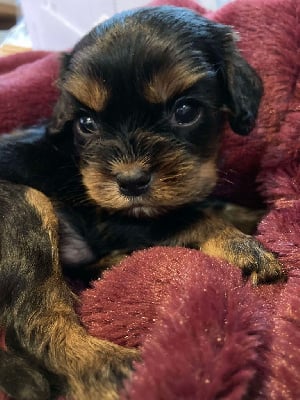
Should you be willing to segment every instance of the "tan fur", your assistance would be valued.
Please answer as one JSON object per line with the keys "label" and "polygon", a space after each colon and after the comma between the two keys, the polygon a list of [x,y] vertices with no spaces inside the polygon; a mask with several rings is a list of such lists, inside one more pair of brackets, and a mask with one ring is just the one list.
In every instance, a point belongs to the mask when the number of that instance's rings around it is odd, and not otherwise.
{"label": "tan fur", "polygon": [[42,222],[43,226],[47,231],[52,230],[56,230],[58,226],[58,222],[51,201],[42,193],[37,190],[30,188],[28,188],[25,193],[25,197],[29,204],[36,209],[37,213],[40,215]]}
{"label": "tan fur", "polygon": [[224,260],[241,268],[245,275],[250,274],[250,279],[254,285],[262,282],[274,279],[285,279],[285,275],[280,264],[273,253],[266,251],[261,244],[256,239],[249,235],[244,234],[229,223],[223,220],[208,208],[207,210],[203,210],[203,216],[201,220],[195,222],[195,224],[185,231],[180,232],[180,234],[173,236],[167,245],[180,246],[189,246],[191,243],[204,253],[210,256]]}
{"label": "tan fur", "polygon": [[150,81],[144,87],[144,96],[146,100],[152,103],[165,103],[169,99],[176,95],[180,94],[189,88],[202,78],[206,76],[205,72],[194,71],[188,64],[186,65],[179,64],[179,65],[174,64],[172,67],[162,69],[154,75]]}
{"label": "tan fur", "polygon": [[48,233],[52,246],[52,254],[53,266],[56,272],[58,271],[59,267],[58,242],[58,221],[53,208],[51,201],[42,193],[32,188],[28,188],[25,193],[25,197],[28,202],[37,212],[41,218],[42,224],[44,228]]}
{"label": "tan fur", "polygon": [[98,112],[102,111],[105,107],[108,101],[109,97],[109,90],[104,84],[104,83],[98,80],[94,80],[85,76],[81,76],[81,75],[77,73],[72,75],[71,75],[63,85],[64,89],[73,95],[77,100],[91,109]]}
{"label": "tan fur", "polygon": [[[173,159],[170,157],[160,161],[166,165],[152,177],[151,190],[142,196],[142,207],[138,207],[141,203],[141,198],[129,197],[124,196],[120,193],[118,185],[115,180],[110,176],[106,176],[98,167],[97,163],[90,163],[81,170],[83,182],[87,189],[90,197],[100,206],[110,209],[132,209],[132,214],[138,216],[140,213],[148,216],[153,216],[160,212],[160,208],[171,204],[175,207],[181,204],[183,198],[187,200],[195,198],[196,194],[199,198],[204,197],[210,192],[216,181],[216,168],[214,159],[199,164],[191,158],[190,162],[179,164],[175,154]],[[114,171],[123,171],[142,163],[125,164],[122,162],[119,166],[115,164]]]}
{"label": "tan fur", "polygon": [[116,160],[111,165],[111,171],[113,175],[116,175],[122,173],[128,174],[133,173],[138,169],[147,169],[148,165],[147,161],[145,160],[137,160],[130,162],[125,161],[127,160],[122,161]]}
{"label": "tan fur", "polygon": [[47,280],[40,289],[42,295],[40,309],[30,316],[24,329],[22,336],[25,341],[29,336],[35,356],[43,359],[46,367],[52,372],[65,377],[69,387],[68,394],[75,400],[93,400],[98,397],[108,400],[118,398],[117,392],[120,382],[107,378],[111,373],[112,365],[125,375],[129,373],[131,360],[137,357],[137,351],[123,348],[106,341],[96,339],[89,335],[79,323],[78,319],[73,307],[73,303],[70,299],[69,290],[59,277],[53,276]]}

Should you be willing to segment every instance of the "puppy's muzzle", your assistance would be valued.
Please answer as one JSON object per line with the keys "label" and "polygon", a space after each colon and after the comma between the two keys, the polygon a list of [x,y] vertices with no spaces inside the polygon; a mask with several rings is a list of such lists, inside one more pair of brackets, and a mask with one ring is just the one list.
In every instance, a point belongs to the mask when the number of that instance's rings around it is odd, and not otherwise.
{"label": "puppy's muzzle", "polygon": [[151,175],[150,173],[139,168],[135,168],[129,171],[117,174],[116,179],[120,191],[123,195],[128,196],[139,196],[145,194],[149,190],[151,181]]}

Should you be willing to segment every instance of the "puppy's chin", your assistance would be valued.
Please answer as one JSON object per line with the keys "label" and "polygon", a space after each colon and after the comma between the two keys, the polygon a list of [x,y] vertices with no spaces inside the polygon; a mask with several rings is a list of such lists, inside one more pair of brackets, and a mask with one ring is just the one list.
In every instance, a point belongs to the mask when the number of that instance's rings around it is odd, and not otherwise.
{"label": "puppy's chin", "polygon": [[155,217],[165,213],[167,211],[163,208],[162,208],[150,206],[137,205],[133,205],[133,206],[123,210],[123,214],[124,213],[129,216],[137,218],[155,218]]}
{"label": "puppy's chin", "polygon": [[147,192],[139,196],[129,196],[123,195],[114,179],[105,174],[101,173],[94,164],[88,165],[82,170],[82,178],[89,197],[100,207],[113,212],[119,212],[136,218],[145,217],[152,218],[166,213],[169,211],[188,204],[202,201],[211,193],[215,186],[217,177],[215,163],[212,159],[206,162],[198,164],[196,169],[194,164],[192,170],[186,175],[184,169],[177,171],[176,180],[174,175],[172,179],[162,175],[162,171],[158,171],[152,175],[152,179],[151,186]]}

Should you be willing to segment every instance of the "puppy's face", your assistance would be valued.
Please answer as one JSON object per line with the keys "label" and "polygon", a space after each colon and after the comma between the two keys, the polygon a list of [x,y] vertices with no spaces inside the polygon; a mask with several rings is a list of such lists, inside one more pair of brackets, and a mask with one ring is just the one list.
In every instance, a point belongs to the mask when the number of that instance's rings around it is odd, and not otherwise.
{"label": "puppy's face", "polygon": [[49,132],[55,134],[72,133],[84,184],[90,197],[101,207],[137,216],[154,216],[172,208],[204,199],[212,190],[216,181],[216,164],[219,136],[225,112],[229,117],[229,121],[233,130],[241,134],[248,134],[253,127],[261,95],[261,83],[255,72],[242,58],[236,49],[232,31],[227,27],[209,21],[188,10],[171,7],[160,7],[143,9],[118,15],[97,27],[76,46],[71,54],[65,56],[60,82],[61,96],[55,109]]}

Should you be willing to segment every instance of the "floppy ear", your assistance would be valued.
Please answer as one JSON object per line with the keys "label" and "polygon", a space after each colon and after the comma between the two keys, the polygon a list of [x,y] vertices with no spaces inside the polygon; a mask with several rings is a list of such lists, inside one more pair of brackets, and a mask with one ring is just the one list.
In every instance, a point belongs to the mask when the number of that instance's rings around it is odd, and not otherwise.
{"label": "floppy ear", "polygon": [[64,53],[61,58],[61,63],[60,74],[57,83],[57,85],[61,92],[59,97],[54,107],[52,115],[48,125],[48,130],[49,134],[57,134],[61,132],[64,128],[67,123],[73,119],[74,115],[74,104],[69,94],[64,90],[63,85],[68,68],[69,62],[71,58],[71,54]]}
{"label": "floppy ear", "polygon": [[225,107],[229,112],[229,122],[233,131],[241,135],[247,135],[254,128],[260,102],[263,92],[263,87],[261,79],[256,72],[246,61],[239,52],[236,46],[236,36],[232,31],[224,36],[224,52],[222,70],[223,79],[225,84]]}

